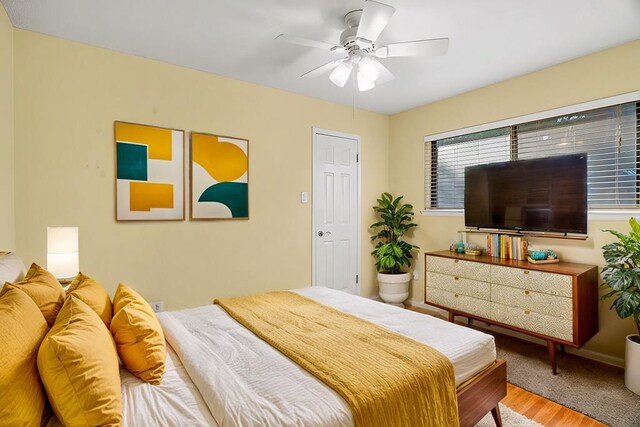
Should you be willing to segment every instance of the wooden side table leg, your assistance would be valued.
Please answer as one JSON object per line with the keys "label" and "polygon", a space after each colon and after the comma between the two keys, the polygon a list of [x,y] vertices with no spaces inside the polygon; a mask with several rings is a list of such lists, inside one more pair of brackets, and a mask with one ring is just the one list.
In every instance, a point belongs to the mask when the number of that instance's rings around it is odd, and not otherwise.
{"label": "wooden side table leg", "polygon": [[556,347],[554,342],[552,341],[548,341],[547,344],[549,357],[552,369],[553,375],[557,375],[556,353]]}
{"label": "wooden side table leg", "polygon": [[499,407],[498,403],[491,411],[496,427],[501,427],[503,426]]}
{"label": "wooden side table leg", "polygon": [[448,321],[453,323],[455,318],[455,314],[453,312],[449,311],[448,316]]}

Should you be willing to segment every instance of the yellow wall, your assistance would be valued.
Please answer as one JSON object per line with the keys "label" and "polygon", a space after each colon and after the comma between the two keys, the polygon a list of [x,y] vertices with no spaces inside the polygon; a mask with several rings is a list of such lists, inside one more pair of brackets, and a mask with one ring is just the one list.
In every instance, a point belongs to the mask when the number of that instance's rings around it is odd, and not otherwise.
{"label": "yellow wall", "polygon": [[[388,116],[357,110],[354,119],[351,108],[290,93],[17,29],[15,33],[16,195],[16,221],[17,251],[27,260],[46,263],[46,227],[53,225],[79,225],[81,270],[98,278],[112,293],[119,280],[131,284],[149,299],[163,299],[170,309],[208,304],[213,297],[306,286],[311,284],[311,204],[300,204],[300,191],[312,191],[312,126],[360,135],[362,139],[362,295],[370,296],[377,293],[366,225],[374,221],[370,207],[388,183]],[[250,220],[117,223],[114,219],[114,161],[113,124],[114,119],[247,138],[250,142]]]}
{"label": "yellow wall", "polygon": [[14,98],[13,93],[14,89],[13,76],[13,27],[3,7],[0,3],[0,250],[14,250],[14,181]]}
{"label": "yellow wall", "polygon": [[[420,107],[392,116],[390,120],[390,189],[397,193],[401,193],[419,209],[424,208],[424,136],[519,116],[597,99],[640,90],[640,40],[493,85]],[[603,261],[600,248],[612,239],[600,230],[606,227],[627,232],[629,226],[623,221],[589,221],[589,239],[583,242],[571,242],[555,239],[529,239],[539,247],[550,247],[558,250],[564,260],[601,265]],[[624,357],[624,335],[635,332],[632,322],[619,320],[614,312],[607,310],[611,302],[601,302],[600,307],[600,332],[586,345],[586,349],[616,357]],[[458,236],[456,231],[464,228],[464,217],[438,217],[417,215],[418,228],[415,233],[415,243],[424,251],[446,249]],[[424,265],[422,257],[417,266],[421,278],[413,284],[411,299],[422,301],[424,285],[423,271]]]}

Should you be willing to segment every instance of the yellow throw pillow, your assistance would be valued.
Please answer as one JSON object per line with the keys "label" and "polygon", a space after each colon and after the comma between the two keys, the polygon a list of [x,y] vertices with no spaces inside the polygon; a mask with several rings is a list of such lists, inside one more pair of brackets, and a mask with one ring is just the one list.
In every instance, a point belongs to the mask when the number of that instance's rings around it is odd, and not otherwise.
{"label": "yellow throw pillow", "polygon": [[120,283],[114,297],[114,308],[115,312],[110,329],[114,337],[120,358],[125,367],[133,374],[144,381],[154,384],[160,384],[165,370],[165,359],[166,345],[162,329],[150,305],[136,292]]}
{"label": "yellow throw pillow", "polygon": [[122,414],[122,402],[118,360],[113,340],[99,316],[84,302],[72,295],[65,302],[54,325],[41,344],[38,354],[38,368],[53,410],[60,421],[66,426],[120,426]]}
{"label": "yellow throw pillow", "polygon": [[49,328],[34,301],[25,293],[14,287],[5,287],[0,295],[0,425],[15,425],[40,426],[45,400],[45,394],[41,384],[36,362],[39,347]]}
{"label": "yellow throw pillow", "polygon": [[64,302],[64,290],[62,286],[52,274],[45,269],[33,263],[22,281],[10,284],[19,288],[32,298],[42,313],[49,326],[52,326],[55,321],[57,315]]}
{"label": "yellow throw pillow", "polygon": [[108,329],[113,315],[112,310],[112,304],[109,296],[105,289],[96,281],[80,272],[71,283],[66,293],[68,295],[72,295],[78,298],[84,302],[96,312],[105,324]]}

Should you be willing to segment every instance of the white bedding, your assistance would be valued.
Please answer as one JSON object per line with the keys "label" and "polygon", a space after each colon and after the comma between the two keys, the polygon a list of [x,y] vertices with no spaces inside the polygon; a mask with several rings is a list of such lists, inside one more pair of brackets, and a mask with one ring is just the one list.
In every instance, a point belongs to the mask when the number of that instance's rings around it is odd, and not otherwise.
{"label": "white bedding", "polygon": [[[318,426],[354,425],[348,405],[339,395],[229,317],[220,307],[212,305],[176,312],[159,313],[159,317],[167,340],[181,360],[184,367],[220,426],[260,425],[283,426],[311,425]],[[325,288],[316,287],[294,290],[299,294],[375,323],[424,343],[439,350],[452,361],[455,369],[456,385],[460,384],[493,362],[496,356],[493,337],[471,329],[465,328],[428,316]]]}
{"label": "white bedding", "polygon": [[160,385],[152,385],[139,379],[122,367],[120,369],[122,392],[123,414],[122,427],[136,427],[193,426],[218,426],[211,414],[200,393],[191,380],[180,360],[168,344],[167,350],[164,375]]}

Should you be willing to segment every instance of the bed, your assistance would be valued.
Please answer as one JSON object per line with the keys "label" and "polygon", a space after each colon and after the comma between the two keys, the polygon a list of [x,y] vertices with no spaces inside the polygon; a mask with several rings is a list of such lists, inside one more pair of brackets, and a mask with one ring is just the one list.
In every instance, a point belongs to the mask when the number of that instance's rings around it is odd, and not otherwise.
{"label": "bed", "polygon": [[[123,426],[163,426],[170,425],[237,426],[274,425],[352,426],[354,422],[348,405],[337,393],[236,322],[217,304],[158,314],[167,342],[166,373],[159,387],[145,383],[121,368],[123,407]],[[498,427],[502,424],[496,404],[506,395],[506,365],[501,361],[497,361],[493,337],[428,316],[326,288],[314,287],[294,290],[298,294],[372,322],[436,348],[451,360],[454,365],[461,427],[473,426],[491,410]],[[48,426],[60,425],[52,418]]]}
{"label": "bed", "polygon": [[[338,393],[236,321],[220,305],[212,304],[196,308],[172,312],[164,312],[157,315],[166,340],[165,373],[159,386],[144,382],[121,366],[119,373],[122,399],[122,426],[171,426],[178,425],[201,426],[350,426],[355,425],[351,407]],[[506,364],[496,359],[495,343],[492,336],[429,316],[327,288],[312,287],[290,291],[298,295],[375,324],[437,350],[453,364],[454,381],[449,380],[447,390],[455,384],[457,395],[451,394],[453,405],[457,396],[459,424],[463,427],[473,426],[491,410],[497,425],[501,425],[498,403],[506,394]],[[3,254],[0,258],[0,277],[11,281],[23,276],[25,270],[21,260],[13,254]],[[51,414],[44,424],[51,427],[62,424]],[[347,355],[347,372],[357,372],[351,366],[351,353]],[[333,319],[323,327],[339,330]],[[291,322],[286,322],[284,328],[290,329]],[[265,295],[256,299],[265,302]]]}

